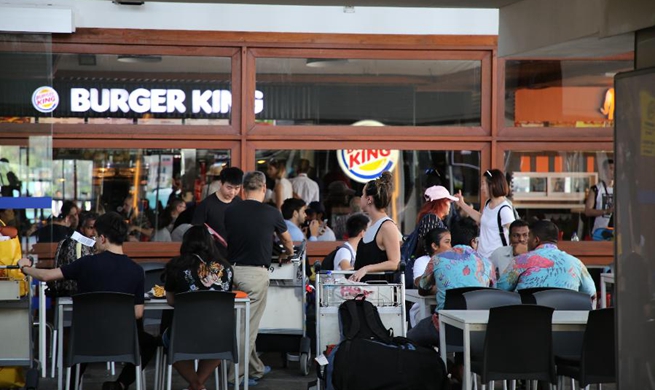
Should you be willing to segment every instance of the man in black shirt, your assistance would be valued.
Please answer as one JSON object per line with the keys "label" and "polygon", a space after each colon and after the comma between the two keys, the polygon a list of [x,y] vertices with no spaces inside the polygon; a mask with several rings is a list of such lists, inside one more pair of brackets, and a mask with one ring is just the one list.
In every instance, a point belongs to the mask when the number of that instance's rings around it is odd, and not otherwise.
{"label": "man in black shirt", "polygon": [[[110,212],[101,216],[95,221],[96,237],[96,248],[99,254],[82,257],[76,261],[55,269],[42,269],[32,268],[31,260],[24,258],[20,259],[18,263],[22,272],[39,280],[48,282],[63,279],[76,281],[79,293],[97,292],[104,291],[134,294],[135,315],[139,329],[139,338],[142,361],[142,368],[146,366],[156,349],[156,342],[154,337],[144,332],[141,319],[143,315],[144,305],[144,269],[123,253],[122,244],[127,238],[128,227],[123,218],[117,212]],[[135,366],[131,364],[126,364],[116,382],[105,382],[102,390],[124,390],[135,381]]]}
{"label": "man in black shirt", "polygon": [[[218,191],[204,199],[196,208],[191,223],[193,225],[200,225],[207,224],[222,237],[226,240],[227,234],[224,221],[225,210],[234,203],[242,201],[238,195],[241,189],[243,178],[243,171],[235,167],[230,167],[222,170],[220,174],[221,185]],[[227,257],[227,249],[220,244],[216,246],[223,257]]]}
{"label": "man in black shirt", "polygon": [[[261,319],[266,306],[269,277],[268,269],[271,263],[273,242],[272,237],[276,233],[285,249],[286,257],[293,255],[293,242],[280,212],[275,208],[262,203],[266,193],[266,177],[262,172],[254,171],[246,174],[243,181],[245,200],[234,204],[225,211],[225,227],[228,233],[227,239],[228,245],[228,261],[234,265],[233,288],[247,293],[251,301],[250,306],[250,343],[248,351],[250,355],[250,376],[252,380],[249,384],[254,385],[263,375],[270,371],[270,367],[266,367],[259,358],[255,350],[255,344]],[[229,379],[234,377],[234,366],[230,365]],[[240,354],[239,358],[240,363],[244,357]],[[240,339],[244,340],[245,334]]]}

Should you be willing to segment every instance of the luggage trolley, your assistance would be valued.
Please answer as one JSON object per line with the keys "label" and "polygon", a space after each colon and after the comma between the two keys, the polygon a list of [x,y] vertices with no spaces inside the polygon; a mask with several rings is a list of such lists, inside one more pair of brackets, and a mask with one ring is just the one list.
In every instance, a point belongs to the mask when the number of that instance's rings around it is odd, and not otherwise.
{"label": "luggage trolley", "polygon": [[301,374],[309,375],[310,365],[311,343],[306,333],[306,295],[305,291],[306,281],[306,240],[294,248],[295,254],[291,259],[290,263],[280,264],[275,258],[269,269],[270,286],[269,284],[266,308],[261,319],[257,341],[257,350],[285,353],[285,365],[290,361],[299,361]]}
{"label": "luggage trolley", "polygon": [[[0,367],[25,367],[25,390],[38,389],[38,368],[33,355],[34,347],[32,336],[33,332],[32,303],[33,292],[29,283],[28,292],[25,296],[20,297],[20,285],[21,281],[2,276],[0,280],[0,329],[2,329],[2,337],[0,337]],[[8,266],[0,266],[0,270],[20,269],[16,264]]]}
{"label": "luggage trolley", "polygon": [[[324,283],[326,275],[329,270],[320,271],[320,264],[315,264],[316,274],[316,289],[317,293],[316,306],[316,355],[322,354],[329,345],[338,344],[341,340],[338,312],[339,307],[344,301],[352,299],[359,295],[364,295],[366,300],[372,303],[377,309],[381,319],[386,328],[392,328],[395,336],[406,336],[407,328],[405,306],[405,289],[403,273],[405,268],[400,269],[400,283],[390,283],[373,281],[366,283],[356,283],[345,280],[356,271],[330,271],[335,279],[334,283],[328,284]],[[392,275],[396,272],[385,272],[383,273],[369,273],[366,275]],[[316,383],[319,389],[322,384],[320,380]]]}

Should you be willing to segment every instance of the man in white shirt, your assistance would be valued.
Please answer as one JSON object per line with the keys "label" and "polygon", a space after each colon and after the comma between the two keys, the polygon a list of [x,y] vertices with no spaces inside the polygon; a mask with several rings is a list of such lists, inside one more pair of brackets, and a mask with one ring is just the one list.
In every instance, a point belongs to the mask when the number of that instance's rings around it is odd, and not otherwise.
{"label": "man in white shirt", "polygon": [[305,159],[300,159],[298,167],[298,175],[292,180],[292,186],[294,197],[304,200],[308,205],[312,202],[319,201],[319,186],[315,181],[309,178],[307,174],[311,168],[309,160]]}
{"label": "man in white shirt", "polygon": [[494,266],[497,278],[503,273],[514,257],[526,253],[528,250],[527,244],[529,232],[529,227],[527,222],[517,219],[510,224],[509,231],[509,235],[510,245],[504,246],[496,249],[492,254],[489,259]]}
{"label": "man in white shirt", "polygon": [[594,218],[593,224],[589,232],[591,236],[595,230],[600,229],[607,228],[612,214],[614,210],[613,201],[614,163],[613,159],[608,159],[603,162],[603,169],[606,181],[601,179],[598,184],[592,186],[585,202],[585,216]]}
{"label": "man in white shirt", "polygon": [[344,271],[353,269],[355,261],[357,248],[359,242],[364,235],[370,221],[368,217],[362,213],[358,213],[349,217],[346,223],[348,238],[342,247],[336,252],[334,260],[334,270],[338,271],[342,270]]}

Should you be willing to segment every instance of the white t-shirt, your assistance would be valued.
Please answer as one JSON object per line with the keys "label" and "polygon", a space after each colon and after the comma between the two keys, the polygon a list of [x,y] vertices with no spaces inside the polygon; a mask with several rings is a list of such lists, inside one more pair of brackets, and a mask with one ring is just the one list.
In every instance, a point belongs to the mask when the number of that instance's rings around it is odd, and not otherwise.
{"label": "white t-shirt", "polygon": [[[613,188],[607,185],[601,180],[596,186],[597,190],[596,201],[596,205],[595,209],[600,210],[608,209],[613,202]],[[611,214],[605,214],[595,218],[592,230],[592,234],[596,229],[603,228],[607,228],[610,220]]]}
{"label": "white t-shirt", "polygon": [[347,260],[350,262],[350,266],[354,268],[356,250],[347,242],[345,242],[343,247],[338,250],[335,255],[334,262],[334,271],[342,271],[340,264],[342,261]]}
{"label": "white t-shirt", "polygon": [[[422,276],[430,261],[430,256],[425,255],[416,259],[414,263],[413,272],[413,280],[414,280]],[[409,318],[411,326],[413,327],[423,318],[418,318],[420,313],[419,312],[419,304],[415,302],[412,306],[409,312]],[[411,287],[416,289],[416,286]]]}
{"label": "white t-shirt", "polygon": [[[492,209],[489,202],[485,207],[481,216],[480,227],[480,234],[477,252],[484,257],[488,259],[495,249],[503,246],[499,231],[498,222],[498,212],[501,211],[501,224],[503,227],[503,232],[507,244],[509,244],[509,232],[505,225],[511,224],[515,219],[512,207],[508,201],[504,201]],[[509,207],[502,207],[506,205]]]}

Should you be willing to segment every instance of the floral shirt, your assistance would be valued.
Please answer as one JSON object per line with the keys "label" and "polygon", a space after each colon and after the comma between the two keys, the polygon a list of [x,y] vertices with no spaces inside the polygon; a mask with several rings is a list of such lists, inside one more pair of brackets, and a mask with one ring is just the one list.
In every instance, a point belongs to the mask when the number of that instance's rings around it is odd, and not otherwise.
{"label": "floral shirt", "polygon": [[562,251],[554,244],[546,243],[527,253],[516,257],[512,260],[499,278],[497,288],[510,291],[539,287],[550,287],[563,288],[583,292],[593,296],[596,292],[595,285],[585,265],[578,259]]}
{"label": "floral shirt", "polygon": [[437,310],[443,309],[445,298],[445,291],[449,289],[465,287],[489,287],[493,285],[495,281],[495,273],[491,262],[479,254],[469,246],[457,245],[450,250],[434,256],[428,265],[420,281],[420,287],[427,290],[436,284],[437,292],[436,296],[437,306]]}

